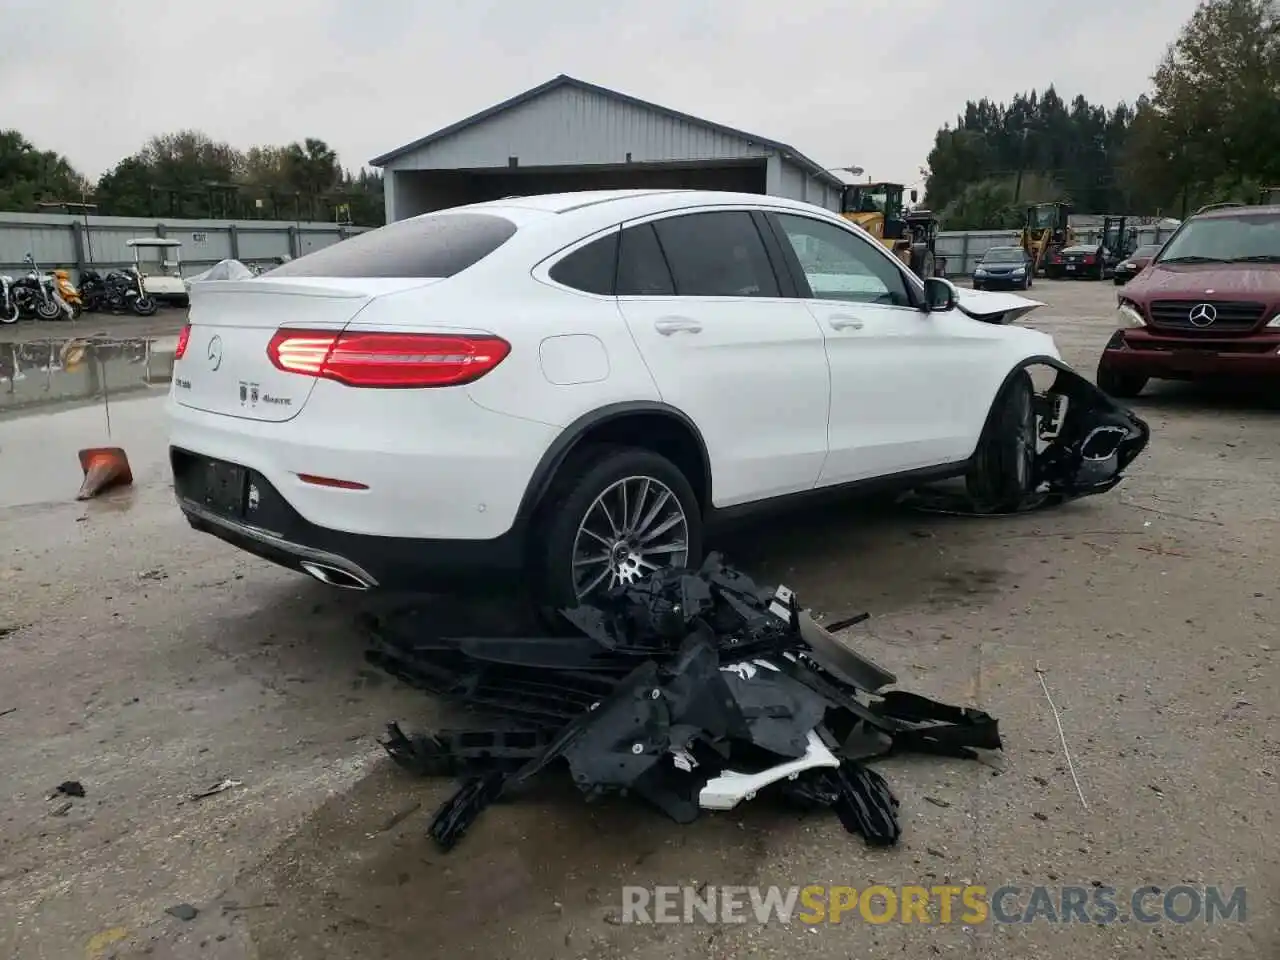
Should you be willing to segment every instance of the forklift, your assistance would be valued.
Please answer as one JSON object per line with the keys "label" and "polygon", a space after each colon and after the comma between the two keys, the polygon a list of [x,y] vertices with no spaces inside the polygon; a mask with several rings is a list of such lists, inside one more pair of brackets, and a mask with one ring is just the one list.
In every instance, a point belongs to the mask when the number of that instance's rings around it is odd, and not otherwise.
{"label": "forklift", "polygon": [[1109,216],[1104,218],[1100,239],[1100,249],[1099,253],[1102,270],[1099,279],[1113,275],[1116,266],[1131,255],[1138,247],[1138,233],[1136,228],[1127,226],[1127,218],[1123,216]]}
{"label": "forklift", "polygon": [[[931,211],[923,209],[904,211],[903,197],[905,188],[900,184],[883,182],[846,185],[842,194],[841,214],[873,235],[918,276],[923,278],[937,275],[936,241],[939,230],[939,220]],[[918,199],[918,192],[912,188],[909,201],[914,204]]]}
{"label": "forklift", "polygon": [[1064,274],[1060,252],[1064,248],[1075,244],[1075,235],[1069,224],[1071,206],[1064,202],[1046,202],[1027,207],[1025,222],[1020,238],[1020,244],[1032,261],[1033,276],[1060,277]]}

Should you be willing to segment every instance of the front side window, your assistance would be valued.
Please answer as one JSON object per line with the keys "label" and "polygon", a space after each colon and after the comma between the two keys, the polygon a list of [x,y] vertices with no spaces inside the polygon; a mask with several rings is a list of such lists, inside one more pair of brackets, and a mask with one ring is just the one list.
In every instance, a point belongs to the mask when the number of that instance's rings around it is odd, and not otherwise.
{"label": "front side window", "polygon": [[673,216],[653,223],[678,296],[717,297],[779,297],[779,286],[763,241],[750,214],[745,211],[719,211]]}
{"label": "front side window", "polygon": [[796,255],[814,298],[819,299],[879,304],[908,307],[912,305],[903,273],[890,262],[886,256],[857,235],[831,224],[801,216],[777,214],[777,220]]}

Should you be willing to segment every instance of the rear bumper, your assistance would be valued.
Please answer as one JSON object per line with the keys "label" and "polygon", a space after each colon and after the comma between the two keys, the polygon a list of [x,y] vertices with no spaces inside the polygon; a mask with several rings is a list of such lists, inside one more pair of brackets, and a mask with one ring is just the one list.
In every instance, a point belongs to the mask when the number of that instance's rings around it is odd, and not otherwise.
{"label": "rear bumper", "polygon": [[[201,502],[184,484],[180,470],[175,472],[175,490],[180,508],[193,529],[212,535],[255,556],[312,576],[334,586],[353,589],[422,592],[481,592],[511,585],[523,572],[525,555],[520,527],[490,540],[450,540],[377,536],[334,531],[309,522],[299,515],[259,473],[249,472],[258,505],[253,521],[226,515]],[[181,450],[172,451],[176,462],[187,453]]]}
{"label": "rear bumper", "polygon": [[[209,413],[169,400],[169,440],[172,447],[202,457],[237,464],[259,473],[301,517],[317,528],[390,539],[459,541],[495,539],[512,528],[532,474],[560,430],[552,426],[495,413],[473,403],[464,391],[358,391],[328,382],[317,384],[302,412],[291,419],[275,422]],[[303,474],[364,484],[367,489],[341,489],[304,482]]]}
{"label": "rear bumper", "polygon": [[1280,331],[1245,338],[1213,340],[1183,338],[1154,335],[1146,330],[1123,330],[1116,332],[1108,343],[1100,362],[1101,368],[1160,379],[1185,379],[1219,377],[1280,377]]}

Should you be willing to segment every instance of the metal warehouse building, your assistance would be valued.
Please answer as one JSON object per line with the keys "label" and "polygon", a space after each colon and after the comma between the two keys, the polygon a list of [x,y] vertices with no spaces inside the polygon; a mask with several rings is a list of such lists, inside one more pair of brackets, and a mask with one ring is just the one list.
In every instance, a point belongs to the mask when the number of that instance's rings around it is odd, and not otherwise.
{"label": "metal warehouse building", "polygon": [[383,170],[387,222],[448,207],[518,195],[592,189],[645,188],[685,188],[718,189],[777,195],[838,209],[842,181],[788,145],[702,119],[563,75],[371,161]]}

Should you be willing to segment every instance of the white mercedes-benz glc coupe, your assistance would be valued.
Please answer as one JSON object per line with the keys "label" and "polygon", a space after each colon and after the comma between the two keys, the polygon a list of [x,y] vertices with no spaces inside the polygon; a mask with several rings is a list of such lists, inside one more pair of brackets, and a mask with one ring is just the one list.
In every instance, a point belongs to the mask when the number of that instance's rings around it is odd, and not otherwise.
{"label": "white mercedes-benz glc coupe", "polygon": [[964,477],[991,502],[1018,502],[1037,484],[1037,421],[1044,418],[1025,366],[1038,361],[1062,368],[1052,338],[1008,321],[1040,304],[1016,296],[959,290],[941,278],[919,279],[869,234],[839,216],[811,205],[767,196],[680,190],[631,190],[521,197],[455,208],[400,221],[293,260],[257,278],[192,284],[190,322],[180,336],[170,396],[171,460],[178,502],[193,527],[337,587],[442,591],[520,578],[549,606],[565,605],[660,567],[698,563],[708,525],[806,494],[916,486],[939,478]]}

